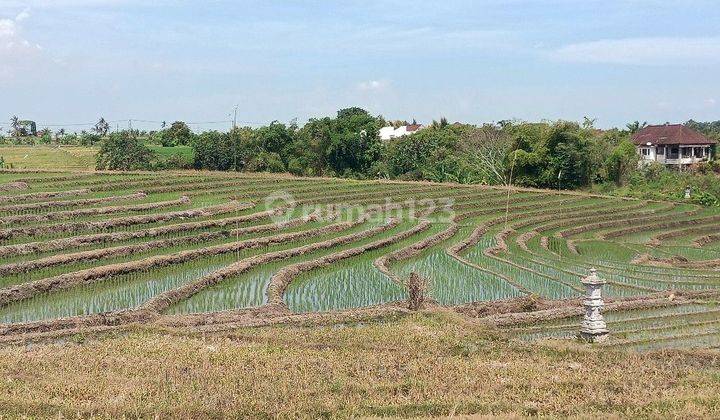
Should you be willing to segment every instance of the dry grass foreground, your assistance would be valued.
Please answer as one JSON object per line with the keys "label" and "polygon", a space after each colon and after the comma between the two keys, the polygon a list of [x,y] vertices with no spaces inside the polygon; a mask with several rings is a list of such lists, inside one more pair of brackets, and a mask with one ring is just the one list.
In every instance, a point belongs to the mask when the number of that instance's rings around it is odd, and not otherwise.
{"label": "dry grass foreground", "polygon": [[288,325],[239,329],[210,334],[144,327],[92,337],[74,336],[66,342],[0,348],[0,407],[3,417],[161,417],[206,418],[275,417],[442,416],[468,414],[509,415],[660,417],[720,417],[720,354],[716,351],[668,351],[644,354],[597,349],[573,343],[522,344],[508,341],[501,333],[457,315],[438,311],[357,323],[318,326]]}

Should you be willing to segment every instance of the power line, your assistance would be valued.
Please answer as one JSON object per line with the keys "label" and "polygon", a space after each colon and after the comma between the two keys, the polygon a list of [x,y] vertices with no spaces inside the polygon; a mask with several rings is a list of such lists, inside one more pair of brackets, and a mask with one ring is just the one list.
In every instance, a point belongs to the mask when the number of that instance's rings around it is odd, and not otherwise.
{"label": "power line", "polygon": [[[185,120],[185,124],[194,126],[201,125],[227,124],[231,123],[236,126],[239,124],[243,125],[260,126],[270,124],[265,122],[251,121],[238,121],[234,115],[232,119],[222,120],[187,122]],[[107,124],[114,124],[118,125],[123,124],[133,124],[131,122],[161,125],[168,120],[163,121],[131,118],[126,119],[106,120]],[[72,123],[58,123],[38,124],[39,127],[94,127],[98,122],[86,122],[82,123],[74,122]]]}

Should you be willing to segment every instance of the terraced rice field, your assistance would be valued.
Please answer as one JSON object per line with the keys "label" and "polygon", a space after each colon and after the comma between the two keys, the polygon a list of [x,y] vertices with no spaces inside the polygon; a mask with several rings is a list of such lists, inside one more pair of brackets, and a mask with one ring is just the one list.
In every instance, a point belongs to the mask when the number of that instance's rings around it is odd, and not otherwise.
{"label": "terraced rice field", "polygon": [[210,173],[40,173],[0,171],[0,338],[80,327],[107,328],[132,322],[158,322],[170,325],[198,325],[225,322],[241,324],[259,323],[267,314],[288,318],[299,314],[396,308],[408,298],[406,279],[415,271],[428,281],[428,295],[437,304],[460,309],[479,302],[518,301],[530,295],[552,305],[527,317],[506,314],[496,322],[521,340],[573,336],[578,325],[580,280],[593,266],[607,282],[608,320],[613,336],[607,345],[644,350],[667,347],[720,347],[720,271],[720,211],[682,203],[653,202],[545,191],[433,184],[290,178],[270,175]]}

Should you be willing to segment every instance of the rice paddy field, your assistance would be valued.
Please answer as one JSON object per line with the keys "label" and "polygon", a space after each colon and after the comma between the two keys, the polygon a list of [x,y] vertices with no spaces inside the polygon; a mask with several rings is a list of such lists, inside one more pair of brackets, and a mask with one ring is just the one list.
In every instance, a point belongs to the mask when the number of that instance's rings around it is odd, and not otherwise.
{"label": "rice paddy field", "polygon": [[130,324],[217,328],[262,325],[330,316],[404,311],[408,297],[407,278],[415,272],[427,281],[428,305],[468,314],[495,324],[519,342],[574,337],[578,329],[583,291],[579,280],[593,267],[608,282],[604,289],[611,337],[603,346],[613,349],[720,348],[720,210],[688,204],[612,198],[575,193],[438,184],[294,178],[285,176],[193,172],[157,173],[38,172],[0,171],[0,339],[5,341],[84,329],[108,330]]}

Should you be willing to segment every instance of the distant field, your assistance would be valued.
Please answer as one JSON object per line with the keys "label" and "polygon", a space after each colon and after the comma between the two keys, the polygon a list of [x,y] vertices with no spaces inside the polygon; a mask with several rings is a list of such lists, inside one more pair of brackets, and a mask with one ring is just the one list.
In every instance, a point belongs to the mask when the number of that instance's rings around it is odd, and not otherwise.
{"label": "distant field", "polygon": [[191,163],[194,157],[194,152],[191,146],[164,147],[157,145],[149,145],[148,147],[159,155],[160,158],[168,158],[174,155],[178,155]]}
{"label": "distant field", "polygon": [[75,146],[61,147],[39,146],[2,146],[0,149],[0,155],[4,160],[7,165],[14,169],[49,169],[72,170],[87,170],[94,169],[95,165],[95,155],[98,149],[91,147],[79,147]]}
{"label": "distant field", "polygon": [[[97,147],[64,146],[59,147],[47,146],[0,146],[0,156],[11,169],[37,169],[70,170],[91,170],[95,168],[95,156],[98,151]],[[189,146],[165,147],[154,145],[147,146],[158,155],[161,160],[167,159],[174,155],[178,155],[188,162],[192,162],[194,155],[193,149]]]}

